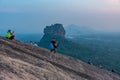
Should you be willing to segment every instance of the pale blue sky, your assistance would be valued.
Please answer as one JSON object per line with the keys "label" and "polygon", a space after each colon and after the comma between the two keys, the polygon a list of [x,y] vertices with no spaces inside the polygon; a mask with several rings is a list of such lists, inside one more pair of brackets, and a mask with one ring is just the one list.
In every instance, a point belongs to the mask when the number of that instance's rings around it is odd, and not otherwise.
{"label": "pale blue sky", "polygon": [[43,28],[47,25],[53,24],[56,23],[61,23],[65,26],[72,24],[74,24],[80,26],[86,26],[101,30],[108,31],[119,31],[120,33],[120,0],[0,0],[0,32],[4,32],[8,29],[12,29],[16,31],[18,33],[38,33],[42,32]]}

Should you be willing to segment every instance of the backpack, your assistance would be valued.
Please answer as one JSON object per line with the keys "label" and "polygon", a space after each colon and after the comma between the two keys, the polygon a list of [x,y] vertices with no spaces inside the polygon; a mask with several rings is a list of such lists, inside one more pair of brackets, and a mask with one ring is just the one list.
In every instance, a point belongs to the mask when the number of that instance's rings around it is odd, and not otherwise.
{"label": "backpack", "polygon": [[52,42],[50,44],[50,49],[54,49],[54,46]]}

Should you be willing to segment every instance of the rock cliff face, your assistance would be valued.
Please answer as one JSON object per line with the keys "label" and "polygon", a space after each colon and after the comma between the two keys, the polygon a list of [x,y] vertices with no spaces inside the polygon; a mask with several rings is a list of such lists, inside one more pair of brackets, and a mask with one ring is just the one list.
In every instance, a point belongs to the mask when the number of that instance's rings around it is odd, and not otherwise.
{"label": "rock cliff face", "polygon": [[65,31],[62,24],[53,24],[55,25],[47,26],[46,27],[44,30],[44,34],[47,35],[45,34],[49,35],[47,34],[60,36],[62,37],[65,37]]}
{"label": "rock cliff face", "polygon": [[28,44],[18,41],[14,41],[8,40],[4,38],[0,37],[0,80],[120,80],[120,76],[116,74],[106,71],[102,70],[91,65],[89,65],[80,61],[76,59],[74,59],[70,57],[58,54],[57,55],[57,60],[49,60],[48,57],[50,53],[48,50],[38,47]]}

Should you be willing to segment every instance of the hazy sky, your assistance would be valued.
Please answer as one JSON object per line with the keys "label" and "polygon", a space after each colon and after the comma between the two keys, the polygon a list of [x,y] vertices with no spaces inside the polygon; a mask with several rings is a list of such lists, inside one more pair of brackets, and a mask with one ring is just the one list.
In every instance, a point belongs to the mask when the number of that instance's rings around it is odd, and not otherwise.
{"label": "hazy sky", "polygon": [[43,28],[47,25],[53,24],[56,23],[61,23],[65,26],[72,24],[74,24],[80,26],[88,26],[97,29],[107,31],[119,31],[120,33],[120,0],[0,0],[0,33],[2,33],[6,31],[8,29],[12,29],[16,31],[18,33],[38,33],[42,32]]}

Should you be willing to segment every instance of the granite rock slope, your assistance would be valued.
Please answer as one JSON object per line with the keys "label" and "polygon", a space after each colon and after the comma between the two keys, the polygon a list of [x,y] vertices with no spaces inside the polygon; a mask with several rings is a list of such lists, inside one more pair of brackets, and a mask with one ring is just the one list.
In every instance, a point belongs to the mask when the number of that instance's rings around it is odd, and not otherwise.
{"label": "granite rock slope", "polygon": [[18,41],[13,40],[9,40],[2,37],[0,37],[0,80],[120,80],[120,75],[117,75],[117,74],[102,70],[92,65],[89,65],[79,60],[72,58],[68,56],[60,55],[62,54],[57,54],[57,60],[51,60],[48,58],[50,53],[49,50],[28,44]]}

